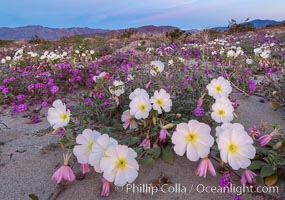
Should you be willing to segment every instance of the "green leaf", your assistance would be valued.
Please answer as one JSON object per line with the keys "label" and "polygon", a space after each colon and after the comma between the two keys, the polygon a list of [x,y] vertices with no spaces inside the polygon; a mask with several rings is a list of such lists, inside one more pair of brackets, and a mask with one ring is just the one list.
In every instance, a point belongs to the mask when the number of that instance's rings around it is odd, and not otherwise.
{"label": "green leaf", "polygon": [[132,149],[139,155],[142,153],[143,149],[142,147],[136,147]]}
{"label": "green leaf", "polygon": [[124,130],[123,126],[121,124],[117,123],[116,124],[112,124],[113,128],[117,129],[116,130],[120,131]]}
{"label": "green leaf", "polygon": [[262,178],[270,176],[274,174],[275,170],[270,166],[264,166],[261,168],[260,175]]}
{"label": "green leaf", "polygon": [[135,129],[130,129],[126,131],[127,134],[131,134],[131,133],[135,132]]}
{"label": "green leaf", "polygon": [[255,176],[255,180],[257,184],[262,184],[263,182],[263,178],[262,177],[258,175],[259,176]]}
{"label": "green leaf", "polygon": [[261,167],[263,166],[267,163],[264,162],[259,160],[256,160],[252,161],[250,166],[248,167],[252,170],[255,170],[263,168]]}
{"label": "green leaf", "polygon": [[149,137],[153,137],[157,135],[159,131],[158,132],[157,127],[154,127],[151,131],[151,135],[150,133]]}
{"label": "green leaf", "polygon": [[151,154],[155,157],[153,158],[158,158],[161,153],[161,149],[158,147],[154,147],[156,148],[148,149],[145,151],[149,154]]}
{"label": "green leaf", "polygon": [[29,194],[29,198],[32,200],[39,200],[38,196],[37,196],[34,194]]}
{"label": "green leaf", "polygon": [[105,128],[101,128],[100,131],[102,134],[107,133],[109,135],[111,131],[109,127],[103,127]]}
{"label": "green leaf", "polygon": [[285,160],[281,160],[278,164],[280,166],[284,166],[285,164]]}
{"label": "green leaf", "polygon": [[137,137],[133,137],[129,138],[120,142],[123,144],[125,144],[129,146],[132,145],[136,144],[139,140],[139,138]]}
{"label": "green leaf", "polygon": [[161,159],[165,162],[169,164],[173,164],[174,160],[174,154],[172,150],[172,146],[168,145],[168,146],[164,148],[162,147],[161,155]]}
{"label": "green leaf", "polygon": [[66,137],[62,137],[61,140],[61,144],[65,145],[69,143],[69,139]]}
{"label": "green leaf", "polygon": [[150,156],[146,156],[142,158],[138,161],[139,163],[140,164],[144,164],[145,165],[154,163],[154,159]]}
{"label": "green leaf", "polygon": [[261,147],[257,147],[256,149],[258,150],[256,151],[262,154],[267,155],[269,154],[269,150],[267,148]]}

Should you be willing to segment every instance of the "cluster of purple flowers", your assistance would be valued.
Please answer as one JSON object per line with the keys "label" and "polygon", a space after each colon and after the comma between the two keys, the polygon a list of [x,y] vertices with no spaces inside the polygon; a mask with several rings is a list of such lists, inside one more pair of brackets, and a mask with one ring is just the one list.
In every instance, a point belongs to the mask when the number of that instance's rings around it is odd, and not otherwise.
{"label": "cluster of purple flowers", "polygon": [[252,93],[253,92],[256,90],[256,81],[254,80],[249,80],[249,89]]}

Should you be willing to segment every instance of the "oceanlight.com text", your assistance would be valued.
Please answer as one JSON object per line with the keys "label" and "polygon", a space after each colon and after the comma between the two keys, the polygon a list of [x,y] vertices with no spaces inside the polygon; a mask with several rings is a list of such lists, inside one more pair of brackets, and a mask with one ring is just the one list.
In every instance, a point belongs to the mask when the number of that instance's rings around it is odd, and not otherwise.
{"label": "oceanlight.com text", "polygon": [[213,186],[201,184],[192,184],[187,186],[179,183],[174,183],[176,184],[164,184],[159,187],[151,184],[126,184],[126,186],[122,187],[116,187],[116,191],[120,192],[133,193],[140,193],[149,194],[153,195],[157,193],[211,193],[213,194],[218,193],[222,193],[235,194],[240,195],[244,193],[257,193],[278,194],[279,190],[278,186],[256,186],[258,187],[243,185],[237,185],[233,184],[229,187]]}

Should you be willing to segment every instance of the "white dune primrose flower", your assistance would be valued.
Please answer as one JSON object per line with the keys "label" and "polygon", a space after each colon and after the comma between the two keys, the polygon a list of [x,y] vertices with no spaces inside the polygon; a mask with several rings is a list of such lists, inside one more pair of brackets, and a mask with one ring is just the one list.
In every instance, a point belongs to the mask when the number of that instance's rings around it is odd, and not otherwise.
{"label": "white dune primrose flower", "polygon": [[11,59],[11,57],[9,56],[7,56],[4,58],[8,61],[12,60]]}
{"label": "white dune primrose flower", "polygon": [[136,88],[129,96],[130,101],[131,100],[138,96],[143,96],[145,98],[149,99],[149,96],[147,92],[146,91],[146,90],[140,88]]}
{"label": "white dune primrose flower", "polygon": [[129,125],[130,129],[136,129],[138,126],[137,122],[135,121],[134,116],[130,114],[130,110],[125,110],[127,111],[124,111],[121,117],[121,121],[125,123],[123,125],[124,129],[128,129],[127,128]]}
{"label": "white dune primrose flower", "polygon": [[164,68],[164,64],[160,61],[152,61],[151,63],[152,69],[150,70],[150,74],[153,76],[155,76],[160,73],[163,72]]}
{"label": "white dune primrose flower", "polygon": [[100,167],[100,162],[102,158],[108,156],[106,153],[106,151],[110,146],[114,146],[118,145],[118,142],[114,139],[110,137],[106,134],[103,134],[97,138],[95,143],[93,144],[92,148],[92,152],[90,153],[89,160],[89,164],[93,166],[94,166],[94,170],[99,173],[102,173],[102,171]]}
{"label": "white dune primrose flower", "polygon": [[97,76],[93,76],[94,83],[95,82],[99,80],[99,79],[103,79],[106,75],[108,73],[104,72],[102,72]]}
{"label": "white dune primrose flower", "polygon": [[242,124],[238,123],[225,123],[220,126],[217,126],[215,130],[216,130],[216,141],[218,141],[219,135],[225,130],[230,130],[234,129],[240,131],[245,131],[244,128],[244,126]]}
{"label": "white dune primrose flower", "polygon": [[75,145],[74,149],[73,150],[74,155],[77,157],[78,162],[82,164],[86,164],[86,163],[90,164],[90,156],[92,152],[93,146],[96,142],[97,138],[102,134],[94,130],[89,129],[85,129],[83,132],[76,137],[76,143],[80,145]]}
{"label": "white dune primrose flower", "polygon": [[211,118],[217,122],[218,123],[226,123],[231,122],[234,118],[233,111],[234,113],[234,107],[233,107],[231,102],[228,98],[224,97],[220,98],[215,100],[217,101],[212,105],[212,109],[213,111],[211,114]]}
{"label": "white dune primrose flower", "polygon": [[168,65],[173,66],[174,65],[174,61],[172,59],[168,61]]}
{"label": "white dune primrose flower", "polygon": [[235,56],[236,57],[244,55],[244,53],[240,48],[238,49],[237,50]]}
{"label": "white dune primrose flower", "polygon": [[230,82],[223,77],[218,77],[217,79],[213,79],[207,86],[208,94],[214,98],[216,99],[222,97],[228,97],[231,92],[232,92],[232,88]]}
{"label": "white dune primrose flower", "polygon": [[164,89],[160,89],[159,93],[157,90],[156,92],[155,90],[154,95],[150,100],[153,105],[153,109],[159,112],[157,113],[160,114],[162,113],[162,108],[165,112],[169,112],[171,109],[172,103],[172,99],[171,101],[170,96]]}
{"label": "white dune primrose flower", "polygon": [[133,81],[134,79],[135,78],[131,75],[133,74],[128,74],[127,79],[129,81]]}
{"label": "white dune primrose flower", "polygon": [[263,51],[260,55],[261,58],[265,59],[269,58],[270,54],[269,52],[265,51]]}
{"label": "white dune primrose flower", "polygon": [[40,60],[42,60],[46,59],[46,55],[42,55],[40,58]]}
{"label": "white dune primrose flower", "polygon": [[116,80],[113,82],[113,86],[110,86],[109,89],[110,93],[116,96],[119,96],[125,92],[125,89],[124,82]]}
{"label": "white dune primrose flower", "polygon": [[260,48],[255,48],[254,51],[255,55],[257,55],[261,53],[262,53],[262,49]]}
{"label": "white dune primrose flower", "polygon": [[246,62],[249,66],[250,65],[253,64],[253,60],[248,58],[247,57]]}
{"label": "white dune primrose flower", "polygon": [[241,168],[245,168],[249,166],[251,162],[250,159],[252,159],[255,157],[256,151],[255,147],[253,146],[253,142],[252,138],[248,135],[246,131],[241,129],[240,125],[226,125],[226,126],[222,128],[222,132],[219,135],[217,142],[220,153],[221,158],[225,163],[229,163],[230,166],[235,170],[237,170]]}
{"label": "white dune primrose flower", "polygon": [[138,163],[135,158],[137,157],[137,153],[132,149],[122,145],[118,145],[116,146],[112,146],[107,149],[105,153],[106,153],[107,157],[103,157],[100,162],[100,167],[103,172],[103,176],[107,181],[112,182],[117,186],[123,186],[127,183],[131,183],[137,178],[138,174],[139,167]]}
{"label": "white dune primrose flower", "polygon": [[182,123],[178,124],[175,132],[173,133],[172,138],[172,142],[174,145],[174,150],[179,156],[183,156],[186,151],[187,158],[192,161],[196,161],[200,158],[203,158],[207,156],[210,152],[210,148],[214,143],[214,139],[210,134],[211,129],[209,125],[199,122],[196,120],[191,120],[187,123]]}
{"label": "white dune primrose flower", "polygon": [[229,50],[227,53],[227,57],[234,57],[236,54],[236,52],[232,50]]}
{"label": "white dune primrose flower", "polygon": [[68,123],[70,119],[70,110],[66,109],[66,105],[60,100],[55,100],[53,103],[53,107],[51,108],[49,108],[48,113],[47,119],[49,123],[50,123],[54,130],[55,129],[60,128],[66,126]]}
{"label": "white dune primrose flower", "polygon": [[147,118],[152,107],[150,101],[150,99],[145,97],[142,95],[134,97],[130,103],[130,114],[134,116],[137,119],[145,119]]}
{"label": "white dune primrose flower", "polygon": [[67,56],[67,52],[63,52],[61,55],[63,56],[61,57],[66,57]]}

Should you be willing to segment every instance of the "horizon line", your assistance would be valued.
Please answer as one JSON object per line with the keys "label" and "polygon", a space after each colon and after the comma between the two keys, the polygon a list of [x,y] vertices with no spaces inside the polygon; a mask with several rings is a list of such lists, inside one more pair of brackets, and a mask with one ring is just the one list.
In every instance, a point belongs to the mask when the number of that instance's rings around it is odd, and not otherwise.
{"label": "horizon line", "polygon": [[[169,26],[178,28],[182,30],[201,30],[214,28],[223,27],[228,27],[225,25],[216,25],[211,27],[197,28],[194,27],[190,28],[181,27],[173,25],[157,25],[149,24],[138,26],[129,27],[125,28],[105,28],[89,26],[81,26],[83,27],[77,26],[68,27],[52,26],[48,26],[37,24],[33,25],[29,24],[28,25],[14,26],[1,26],[0,28],[17,28],[30,27],[34,27],[38,26],[46,28],[59,29],[65,29],[80,28],[99,29],[108,31],[119,30],[130,29],[134,28],[138,28],[148,26],[162,27]],[[278,22],[284,22],[285,20],[280,20],[282,21],[271,19],[263,19],[257,18],[259,19],[254,19],[249,21],[262,20],[270,20]]]}

